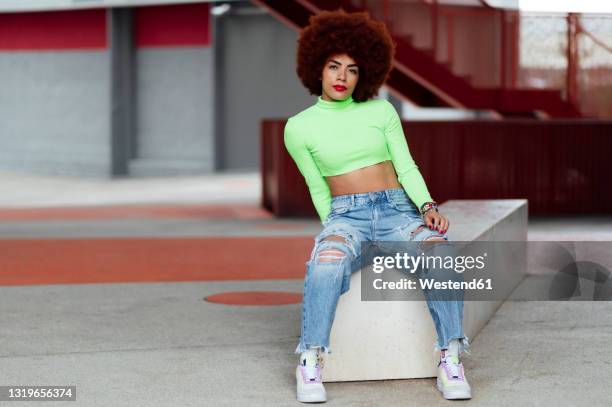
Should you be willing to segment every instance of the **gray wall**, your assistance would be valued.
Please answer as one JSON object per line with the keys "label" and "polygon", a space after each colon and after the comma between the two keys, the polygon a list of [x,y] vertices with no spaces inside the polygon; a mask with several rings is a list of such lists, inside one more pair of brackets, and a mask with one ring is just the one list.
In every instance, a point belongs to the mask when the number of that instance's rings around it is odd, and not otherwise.
{"label": "gray wall", "polygon": [[292,115],[316,102],[316,97],[308,94],[307,90],[302,86],[295,72],[295,59],[298,33],[292,29],[287,27],[270,15],[250,4],[242,4],[238,7],[232,7],[239,10],[229,12],[216,19],[216,62],[218,102],[218,122],[217,132],[218,140],[219,168],[226,170],[251,170],[259,168],[260,121],[264,118],[284,118]]}
{"label": "gray wall", "polygon": [[0,170],[9,170],[100,177],[108,177],[110,173],[110,149],[109,54],[105,51],[76,51],[46,52],[2,52],[0,60]]}
{"label": "gray wall", "polygon": [[[197,174],[215,171],[258,170],[260,163],[260,123],[263,118],[286,118],[315,103],[316,97],[307,93],[294,72],[297,33],[249,2],[232,2],[232,11],[221,16],[212,16],[213,43],[211,48],[201,47],[135,49],[134,80],[134,126],[127,170],[130,176]],[[0,59],[0,170],[10,170],[107,178],[112,175],[113,135],[111,116],[113,88],[110,49],[102,51],[85,51],[3,52]]]}
{"label": "gray wall", "polygon": [[212,70],[211,49],[200,47],[181,47],[179,48],[165,48],[140,49],[136,51],[136,149],[135,158],[130,163],[130,175],[161,175],[202,173],[214,171],[213,111],[212,98]]}

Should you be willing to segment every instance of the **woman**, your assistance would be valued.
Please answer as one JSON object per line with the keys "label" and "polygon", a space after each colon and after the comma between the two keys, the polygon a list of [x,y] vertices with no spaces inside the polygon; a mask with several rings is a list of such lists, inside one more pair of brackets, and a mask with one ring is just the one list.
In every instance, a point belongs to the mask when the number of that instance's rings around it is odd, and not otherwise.
{"label": "woman", "polygon": [[[447,241],[448,219],[440,214],[408,149],[398,114],[388,100],[372,99],[389,74],[395,47],[383,23],[370,19],[368,12],[350,13],[339,10],[322,12],[310,18],[309,25],[301,33],[298,47],[297,74],[311,94],[320,95],[314,105],[293,116],[287,121],[284,138],[286,147],[304,177],[324,229],[316,238],[305,277],[300,341],[295,351],[300,357],[296,373],[298,400],[304,402],[326,402],[326,393],[321,379],[322,353],[329,353],[329,337],[339,296],[349,289],[350,276],[360,259],[360,242],[374,240],[422,242],[424,248]],[[436,327],[439,341],[433,346],[440,351],[437,386],[446,399],[471,398],[470,387],[464,375],[459,353],[468,351],[469,340],[462,332],[463,296],[455,301],[436,301],[426,294],[427,303]]]}

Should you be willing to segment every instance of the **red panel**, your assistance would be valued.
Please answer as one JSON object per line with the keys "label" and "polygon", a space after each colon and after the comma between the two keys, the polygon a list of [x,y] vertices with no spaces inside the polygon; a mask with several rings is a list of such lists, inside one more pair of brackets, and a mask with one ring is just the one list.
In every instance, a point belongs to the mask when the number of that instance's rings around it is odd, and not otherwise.
{"label": "red panel", "polygon": [[137,47],[194,46],[209,46],[210,42],[209,23],[209,3],[192,4],[135,8],[135,41]]}
{"label": "red panel", "polygon": [[10,13],[0,14],[0,50],[8,51],[27,50],[85,49],[103,49],[107,47],[106,24],[106,9],[96,9],[94,10],[79,10],[21,13],[12,14]]}

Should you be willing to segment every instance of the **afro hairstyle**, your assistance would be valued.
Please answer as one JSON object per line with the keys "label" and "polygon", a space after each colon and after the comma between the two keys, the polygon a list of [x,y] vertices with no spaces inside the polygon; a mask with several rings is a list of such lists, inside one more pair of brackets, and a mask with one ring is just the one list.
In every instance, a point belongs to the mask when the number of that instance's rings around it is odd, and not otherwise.
{"label": "afro hairstyle", "polygon": [[324,11],[309,17],[309,24],[301,32],[298,40],[297,63],[296,72],[301,81],[311,94],[322,95],[322,83],[320,79],[325,64],[332,55],[345,53],[355,60],[359,68],[359,79],[352,96],[356,102],[363,102],[378,94],[378,90],[388,77],[392,67],[392,59],[395,52],[395,45],[384,23],[371,19],[367,11],[348,13],[342,9],[332,11]]}

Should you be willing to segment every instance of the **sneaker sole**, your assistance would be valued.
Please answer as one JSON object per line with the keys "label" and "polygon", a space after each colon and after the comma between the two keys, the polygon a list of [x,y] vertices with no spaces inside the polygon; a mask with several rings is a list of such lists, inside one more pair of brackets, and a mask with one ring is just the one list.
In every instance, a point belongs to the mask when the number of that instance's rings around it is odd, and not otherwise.
{"label": "sneaker sole", "polygon": [[[297,401],[305,403],[321,403],[327,401],[326,393],[325,389],[302,388],[301,392],[299,384],[296,389],[297,397]],[[296,380],[300,381],[301,379],[299,373],[299,366],[296,370]],[[303,390],[311,390],[309,392]]]}
{"label": "sneaker sole", "polygon": [[442,387],[442,385],[438,377],[436,380],[436,384],[437,388],[442,394],[445,399],[471,399],[471,391],[467,390],[450,390],[444,391]]}
{"label": "sneaker sole", "polygon": [[325,395],[315,394],[309,395],[311,394],[299,394],[298,392],[297,399],[299,402],[308,403],[326,402],[327,400]]}

